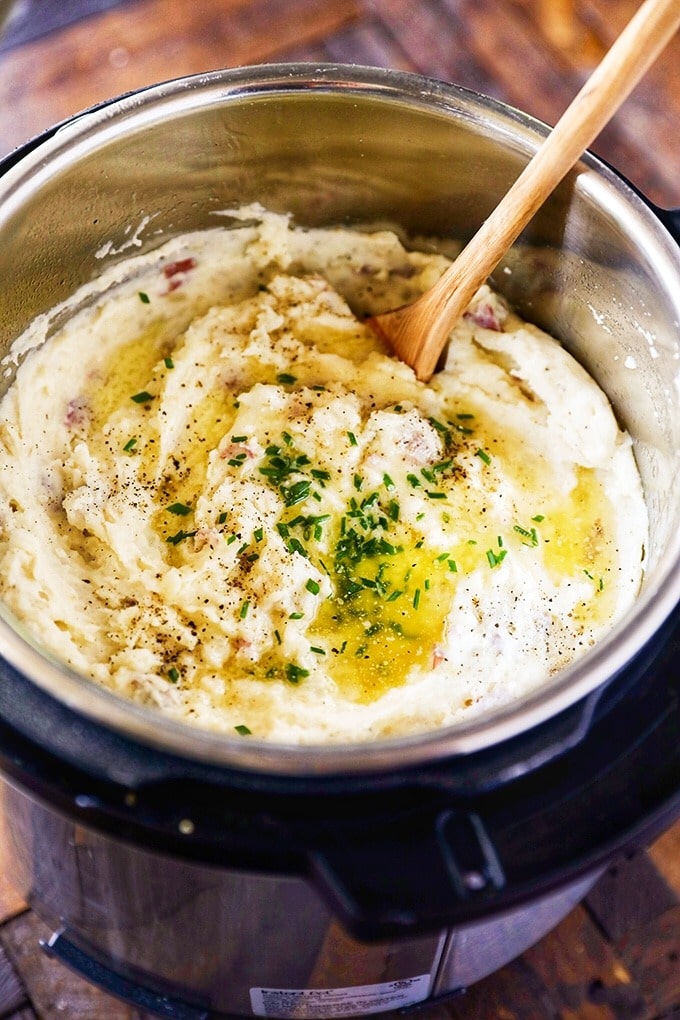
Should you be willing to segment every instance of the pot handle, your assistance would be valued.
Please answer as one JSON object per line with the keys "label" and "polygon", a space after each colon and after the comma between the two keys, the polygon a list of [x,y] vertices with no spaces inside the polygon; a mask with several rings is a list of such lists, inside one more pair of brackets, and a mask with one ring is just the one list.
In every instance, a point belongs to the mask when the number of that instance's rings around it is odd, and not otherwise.
{"label": "pot handle", "polygon": [[435,839],[432,838],[431,820],[423,829],[413,818],[398,818],[377,833],[369,824],[352,834],[344,832],[342,842],[319,846],[310,853],[309,860],[313,879],[329,901],[331,908],[353,934],[365,939],[385,939],[448,927],[457,920],[488,912],[506,883],[503,867],[482,818],[476,813],[446,808],[435,819]]}

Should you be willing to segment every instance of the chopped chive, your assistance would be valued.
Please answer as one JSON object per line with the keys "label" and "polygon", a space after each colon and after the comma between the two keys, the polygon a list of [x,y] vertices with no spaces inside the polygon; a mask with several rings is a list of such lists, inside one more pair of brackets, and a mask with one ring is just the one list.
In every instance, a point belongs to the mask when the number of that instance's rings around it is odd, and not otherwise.
{"label": "chopped chive", "polygon": [[408,481],[412,487],[422,487],[422,484],[418,478],[415,474],[410,473],[406,476]]}
{"label": "chopped chive", "polygon": [[455,417],[459,420],[470,420],[474,418],[474,415],[471,413],[457,413]]}
{"label": "chopped chive", "polygon": [[146,403],[154,399],[153,395],[146,391],[141,391],[131,396],[131,400],[139,404]]}
{"label": "chopped chive", "polygon": [[491,463],[491,458],[489,454],[481,448],[477,450],[475,455],[477,456],[487,465]]}
{"label": "chopped chive", "polygon": [[439,562],[449,559],[450,553],[446,552],[443,553],[436,557],[436,561]]}
{"label": "chopped chive", "polygon": [[449,569],[452,572],[457,573],[458,570],[457,565],[455,560],[450,559],[448,563]]}
{"label": "chopped chive", "polygon": [[281,491],[285,502],[287,506],[292,506],[307,499],[310,494],[311,484],[310,480],[301,480],[288,487],[282,487]]}
{"label": "chopped chive", "polygon": [[507,550],[502,549],[497,553],[490,549],[486,553],[487,559],[490,567],[493,568],[500,564],[507,554]]}
{"label": "chopped chive", "polygon": [[419,606],[420,601],[421,589],[416,589],[414,594],[413,601],[413,608],[417,610]]}
{"label": "chopped chive", "polygon": [[293,663],[287,663],[285,667],[285,671],[287,679],[290,683],[296,684],[303,678],[309,676],[309,671]]}
{"label": "chopped chive", "polygon": [[540,514],[536,515],[531,518],[534,522],[538,523],[542,522],[545,518],[543,514]]}
{"label": "chopped chive", "polygon": [[254,538],[256,542],[260,542],[263,540],[264,532],[262,527],[258,527],[254,532]]}
{"label": "chopped chive", "polygon": [[522,543],[525,545],[534,546],[538,546],[538,538],[535,527],[528,530],[519,525],[514,525],[513,530],[519,534],[526,541]]}
{"label": "chopped chive", "polygon": [[393,522],[397,522],[399,520],[400,512],[400,507],[399,503],[395,500],[391,500],[389,505],[387,509],[388,516]]}
{"label": "chopped chive", "polygon": [[357,491],[360,491],[363,485],[363,479],[359,474],[355,474],[353,479],[353,483],[354,487]]}
{"label": "chopped chive", "polygon": [[242,736],[252,735],[252,731],[244,724],[237,724],[234,728],[237,733]]}
{"label": "chopped chive", "polygon": [[303,618],[304,614],[300,612],[294,612],[289,615],[289,619],[292,620],[299,620]]}
{"label": "chopped chive", "polygon": [[282,639],[280,633],[278,629],[274,629],[274,635],[277,642],[280,646],[282,643]]}
{"label": "chopped chive", "polygon": [[[231,443],[238,444],[243,443],[247,441],[247,436],[243,435],[236,436],[231,436]],[[278,453],[278,447],[277,450]]]}
{"label": "chopped chive", "polygon": [[171,544],[176,545],[187,538],[192,537],[196,535],[196,531],[187,532],[180,530],[175,534],[167,538],[166,542]]}
{"label": "chopped chive", "polygon": [[434,499],[438,500],[447,498],[447,494],[443,492],[437,491],[430,491],[426,490],[426,494],[430,499]]}
{"label": "chopped chive", "polygon": [[149,304],[150,300],[149,295],[145,292],[139,290],[138,294],[140,301],[145,304]]}
{"label": "chopped chive", "polygon": [[296,377],[289,373],[279,373],[276,378],[278,383],[282,385],[292,385],[297,381]]}
{"label": "chopped chive", "polygon": [[394,590],[385,601],[390,602],[394,602],[403,595],[403,590]]}
{"label": "chopped chive", "polygon": [[426,578],[424,582],[424,587],[426,591],[429,591],[431,586],[430,578]]}
{"label": "chopped chive", "polygon": [[171,667],[168,671],[168,676],[169,680],[173,683],[177,683],[180,677],[180,673],[176,667]]}
{"label": "chopped chive", "polygon": [[174,368],[174,364],[173,360],[170,356],[166,356],[164,359],[164,363],[166,368],[168,369],[172,369]]}
{"label": "chopped chive", "polygon": [[443,434],[448,433],[448,428],[442,423],[436,419],[431,416],[428,420],[435,430]]}
{"label": "chopped chive", "polygon": [[326,650],[320,647],[316,646],[310,646],[310,651],[316,654],[322,655],[326,655]]}
{"label": "chopped chive", "polygon": [[240,607],[239,616],[240,619],[245,619],[248,613],[250,606],[250,602],[247,600],[245,600]]}
{"label": "chopped chive", "polygon": [[167,507],[167,511],[175,515],[180,516],[186,516],[192,512],[192,508],[182,503],[177,502]]}
{"label": "chopped chive", "polygon": [[305,584],[306,590],[315,595],[318,595],[320,591],[320,586],[318,582],[311,578],[309,578]]}
{"label": "chopped chive", "polygon": [[135,447],[137,443],[137,438],[132,436],[123,447],[124,452],[129,452]]}
{"label": "chopped chive", "polygon": [[226,522],[228,515],[227,511],[223,511],[219,514],[218,519],[218,524],[223,524]]}
{"label": "chopped chive", "polygon": [[227,545],[231,545],[232,543],[236,541],[238,536],[235,534],[231,534],[227,539]]}
{"label": "chopped chive", "polygon": [[351,446],[356,446],[358,445],[356,437],[354,433],[348,430],[347,435],[348,439]]}
{"label": "chopped chive", "polygon": [[394,481],[392,479],[386,472],[383,476],[383,483],[389,491],[393,490],[395,487]]}

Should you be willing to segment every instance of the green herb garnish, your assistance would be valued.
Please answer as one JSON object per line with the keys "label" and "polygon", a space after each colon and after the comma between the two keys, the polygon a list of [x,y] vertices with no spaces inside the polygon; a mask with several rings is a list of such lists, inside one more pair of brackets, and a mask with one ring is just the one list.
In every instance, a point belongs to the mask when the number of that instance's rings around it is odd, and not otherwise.
{"label": "green herb garnish", "polygon": [[297,684],[302,679],[309,676],[309,671],[293,663],[287,663],[285,668],[286,677],[289,683]]}
{"label": "green herb garnish", "polygon": [[182,503],[177,502],[167,507],[167,511],[175,515],[180,516],[186,516],[192,512],[192,508]]}
{"label": "green herb garnish", "polygon": [[196,535],[196,530],[190,532],[186,532],[181,530],[175,534],[167,538],[166,541],[171,544],[176,545],[188,538],[192,537]]}

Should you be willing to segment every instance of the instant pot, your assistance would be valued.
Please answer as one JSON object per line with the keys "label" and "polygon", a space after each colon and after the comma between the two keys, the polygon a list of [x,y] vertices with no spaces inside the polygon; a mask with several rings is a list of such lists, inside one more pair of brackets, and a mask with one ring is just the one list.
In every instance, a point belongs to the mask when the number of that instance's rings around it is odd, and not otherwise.
{"label": "instant pot", "polygon": [[[232,1016],[330,1017],[412,1009],[456,993],[526,949],[570,911],[612,859],[653,839],[680,814],[680,616],[680,260],[678,215],[654,208],[614,171],[587,154],[543,207],[496,272],[494,282],[521,314],[559,337],[597,379],[632,437],[651,518],[645,582],[634,609],[590,652],[525,699],[464,725],[412,737],[346,746],[281,746],[184,727],[79,678],[41,649],[38,637],[3,609],[0,621],[0,754],[3,838],[14,882],[55,933],[44,948],[96,983],[158,1016],[181,1018]],[[47,335],[59,322],[55,308],[114,262],[154,248],[176,233],[219,226],[222,210],[256,201],[305,225],[390,223],[411,237],[463,241],[472,235],[532,155],[548,129],[519,112],[461,88],[398,72],[333,65],[271,65],[206,74],[162,84],[105,104],[55,128],[7,158],[0,167],[0,333],[5,390],[22,355],[14,342],[37,317]]]}

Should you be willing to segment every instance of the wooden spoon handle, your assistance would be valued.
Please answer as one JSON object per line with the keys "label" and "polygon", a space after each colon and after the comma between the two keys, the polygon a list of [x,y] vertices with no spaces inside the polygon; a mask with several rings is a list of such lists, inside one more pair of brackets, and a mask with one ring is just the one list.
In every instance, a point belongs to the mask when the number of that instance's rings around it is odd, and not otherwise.
{"label": "wooden spoon handle", "polygon": [[680,25],[680,0],[645,0],[508,192],[437,284],[413,305],[409,311],[422,304],[423,321],[432,320],[426,337],[419,333],[413,317],[404,333],[404,342],[414,352],[397,351],[413,367],[420,379],[430,379],[447,336],[480,285],[484,282],[537,210],[599,133],[656,58]]}

